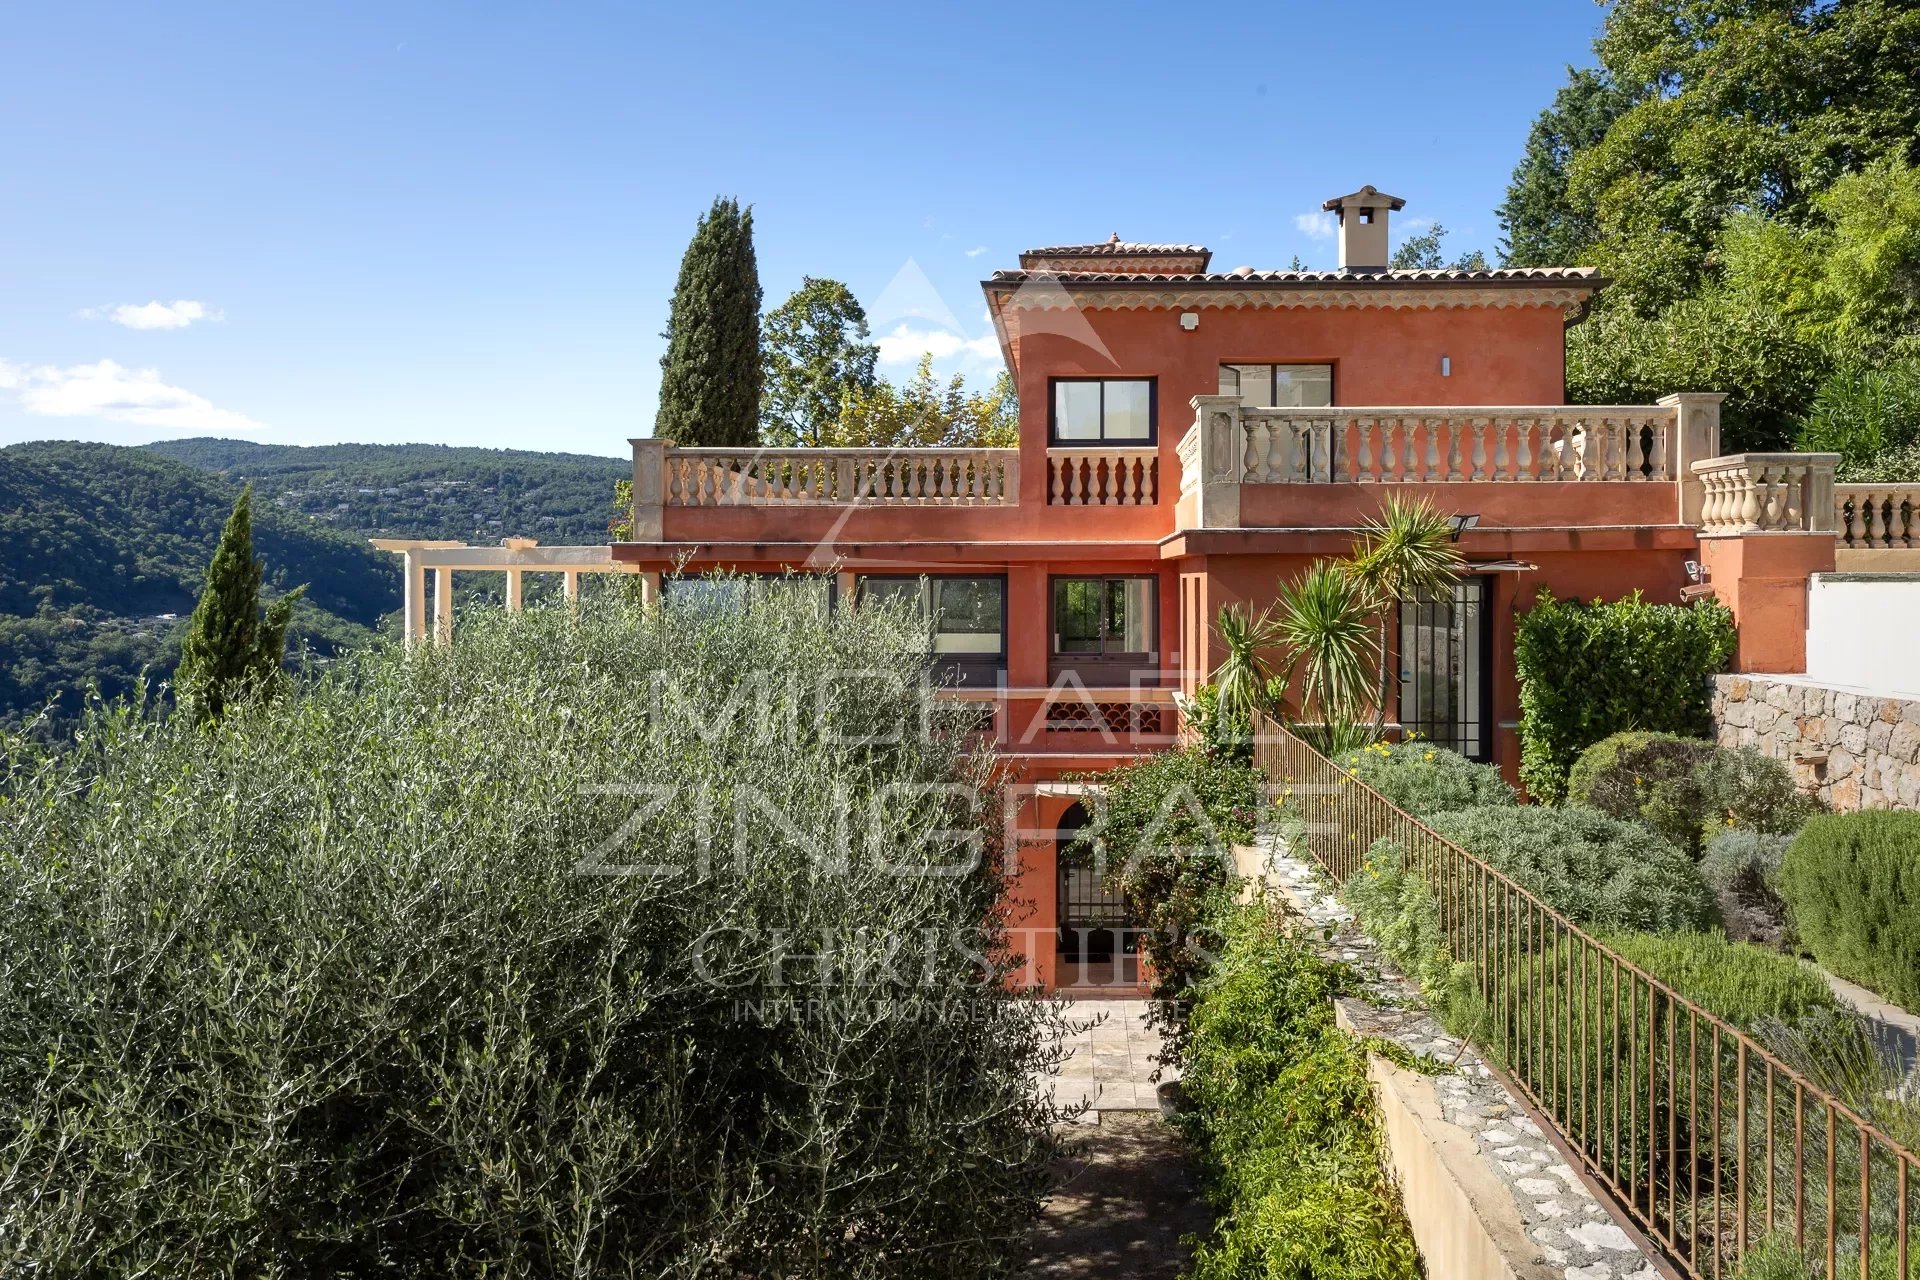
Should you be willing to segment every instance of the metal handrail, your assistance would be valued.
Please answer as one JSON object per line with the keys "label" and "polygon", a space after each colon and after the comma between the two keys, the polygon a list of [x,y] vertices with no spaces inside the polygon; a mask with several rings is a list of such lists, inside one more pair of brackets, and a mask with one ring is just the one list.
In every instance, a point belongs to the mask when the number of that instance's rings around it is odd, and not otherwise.
{"label": "metal handrail", "polygon": [[[1838,1280],[1841,1236],[1852,1235],[1863,1280],[1878,1254],[1891,1254],[1901,1280],[1909,1274],[1914,1191],[1920,1182],[1920,1158],[1739,1029],[1608,947],[1508,876],[1437,833],[1286,729],[1263,716],[1255,758],[1272,783],[1284,785],[1306,824],[1307,851],[1342,885],[1363,869],[1367,853],[1383,838],[1396,841],[1433,896],[1448,956],[1472,969],[1472,991],[1492,1017],[1491,1035],[1476,1034],[1592,1175],[1615,1194],[1623,1210],[1691,1277],[1721,1277],[1764,1240],[1791,1225],[1795,1247],[1805,1253],[1810,1228],[1821,1235],[1826,1276]],[[1824,1178],[1810,1185],[1806,1166],[1811,1152],[1824,1164]],[[1808,1133],[1809,1111],[1824,1120],[1824,1136]],[[1852,1128],[1855,1140],[1841,1153],[1841,1128]],[[1764,1159],[1764,1178],[1750,1170],[1754,1156]],[[1857,1188],[1840,1176],[1850,1164]]]}

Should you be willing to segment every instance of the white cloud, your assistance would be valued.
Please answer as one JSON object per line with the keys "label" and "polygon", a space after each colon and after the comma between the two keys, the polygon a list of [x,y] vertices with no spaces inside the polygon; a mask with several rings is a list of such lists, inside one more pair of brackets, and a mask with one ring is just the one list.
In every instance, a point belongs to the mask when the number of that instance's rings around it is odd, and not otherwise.
{"label": "white cloud", "polygon": [[1407,229],[1415,231],[1423,231],[1435,225],[1435,219],[1415,216],[1404,219],[1402,226]]}
{"label": "white cloud", "polygon": [[110,359],[92,364],[67,367],[14,365],[0,360],[0,389],[13,391],[25,413],[53,417],[93,417],[168,430],[198,432],[257,432],[265,425],[234,411],[220,409],[202,396],[163,382],[157,369],[126,369]]}
{"label": "white cloud", "polygon": [[902,323],[891,334],[881,335],[873,339],[879,348],[879,361],[885,364],[914,364],[925,354],[930,353],[937,361],[962,356],[984,360],[999,360],[1000,351],[997,339],[991,334],[971,340],[951,331],[923,329],[917,330]]}
{"label": "white cloud", "polygon": [[1325,211],[1297,214],[1294,221],[1297,230],[1314,239],[1331,239],[1337,232],[1337,223],[1333,214]]}
{"label": "white cloud", "polygon": [[988,247],[983,245],[972,248],[965,251],[965,256],[972,258],[976,258],[988,252]]}
{"label": "white cloud", "polygon": [[83,318],[104,318],[122,326],[138,330],[172,330],[185,328],[200,320],[218,321],[224,319],[224,313],[196,300],[176,300],[170,303],[156,301],[145,304],[120,304],[110,307],[86,309],[80,313]]}

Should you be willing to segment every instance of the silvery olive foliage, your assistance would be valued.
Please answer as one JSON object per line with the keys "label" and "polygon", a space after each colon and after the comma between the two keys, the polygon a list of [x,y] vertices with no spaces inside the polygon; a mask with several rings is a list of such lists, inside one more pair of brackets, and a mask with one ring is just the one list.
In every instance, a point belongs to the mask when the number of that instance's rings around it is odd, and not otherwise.
{"label": "silvery olive foliage", "polygon": [[454,647],[357,655],[273,703],[235,705],[211,734],[139,709],[96,709],[76,739],[57,752],[6,739],[0,790],[0,1274],[41,1276],[596,1276],[970,1277],[1002,1273],[1045,1188],[1055,1114],[1035,1098],[1028,1077],[1049,1065],[1058,1007],[1011,994],[995,911],[1002,891],[997,798],[967,737],[914,695],[930,664],[923,624],[881,608],[832,613],[808,590],[756,590],[715,608],[643,608],[614,594],[570,608],[462,617]]}

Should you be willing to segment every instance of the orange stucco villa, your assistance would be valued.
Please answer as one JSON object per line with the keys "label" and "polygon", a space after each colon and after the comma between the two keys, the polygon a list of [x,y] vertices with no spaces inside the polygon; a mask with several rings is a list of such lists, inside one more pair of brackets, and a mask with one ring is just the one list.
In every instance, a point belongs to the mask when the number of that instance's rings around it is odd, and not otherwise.
{"label": "orange stucco villa", "polygon": [[1563,596],[1673,599],[1703,580],[1738,612],[1744,669],[1799,670],[1807,573],[1835,565],[1833,461],[1820,455],[1719,455],[1719,394],[1675,394],[1645,406],[1567,406],[1563,337],[1605,283],[1589,269],[1388,270],[1388,223],[1403,201],[1366,187],[1324,205],[1340,219],[1341,269],[1326,271],[1215,271],[1206,248],[1119,241],[1032,249],[981,284],[1022,407],[1018,449],[682,449],[657,439],[633,440],[633,539],[604,549],[405,543],[409,635],[427,634],[426,572],[435,570],[442,635],[449,624],[447,574],[466,569],[506,570],[511,608],[524,573],[634,572],[668,596],[705,570],[831,574],[841,603],[885,592],[923,601],[957,697],[982,701],[1024,804],[1021,898],[1035,979],[1064,987],[1136,977],[1111,944],[1115,907],[1088,877],[1057,866],[1054,844],[1084,818],[1077,787],[1061,780],[1167,748],[1179,730],[1175,695],[1204,681],[1221,657],[1211,623],[1225,604],[1271,602],[1276,582],[1351,546],[1353,532],[1390,491],[1423,496],[1456,517],[1468,574],[1450,600],[1408,602],[1394,630],[1400,724],[1515,774],[1519,696],[1511,653],[1516,617],[1543,587]]}

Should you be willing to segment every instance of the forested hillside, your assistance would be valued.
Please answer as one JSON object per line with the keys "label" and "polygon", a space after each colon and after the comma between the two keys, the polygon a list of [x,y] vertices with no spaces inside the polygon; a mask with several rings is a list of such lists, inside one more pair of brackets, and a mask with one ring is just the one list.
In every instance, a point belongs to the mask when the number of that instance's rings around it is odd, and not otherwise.
{"label": "forested hillside", "polygon": [[154,443],[143,449],[235,481],[252,480],[261,508],[296,512],[363,536],[415,537],[489,543],[506,536],[528,536],[549,544],[586,544],[607,542],[614,482],[631,474],[631,463],[615,458],[422,444],[393,445],[345,444],[306,447],[212,438],[196,438]]}
{"label": "forested hillside", "polygon": [[[177,661],[179,626],[194,606],[206,565],[239,489],[229,481],[143,450],[100,444],[39,442],[0,448],[0,723],[18,724],[56,695],[61,716],[73,713],[90,678],[110,697],[128,692],[143,665],[165,676]],[[324,656],[361,639],[401,603],[399,569],[392,556],[373,550],[357,532],[330,529],[267,502],[256,505],[255,547],[264,564],[269,595],[306,582],[309,593],[295,614],[294,637]]]}

